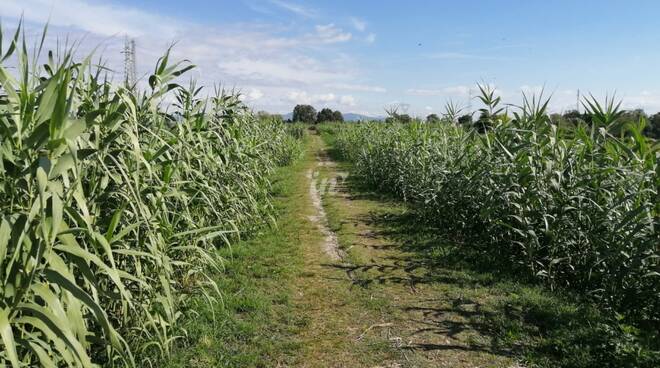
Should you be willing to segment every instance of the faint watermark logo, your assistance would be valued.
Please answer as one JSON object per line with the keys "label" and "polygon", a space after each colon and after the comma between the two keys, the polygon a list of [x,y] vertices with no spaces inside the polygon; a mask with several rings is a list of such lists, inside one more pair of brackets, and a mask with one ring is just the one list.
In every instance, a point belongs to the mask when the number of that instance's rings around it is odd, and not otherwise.
{"label": "faint watermark logo", "polygon": [[307,176],[312,180],[312,184],[316,189],[319,194],[332,194],[332,195],[336,194],[339,186],[344,186],[349,176],[349,172],[336,172],[333,177],[321,177],[320,172],[315,170],[314,171],[310,170]]}

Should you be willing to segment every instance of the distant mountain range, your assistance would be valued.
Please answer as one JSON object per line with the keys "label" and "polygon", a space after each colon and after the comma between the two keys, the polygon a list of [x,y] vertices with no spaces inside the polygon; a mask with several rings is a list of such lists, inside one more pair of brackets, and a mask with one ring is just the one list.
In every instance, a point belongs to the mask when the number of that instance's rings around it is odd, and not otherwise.
{"label": "distant mountain range", "polygon": [[[368,116],[360,114],[352,113],[345,113],[344,115],[343,113],[344,121],[362,121],[379,120],[383,120],[386,118],[382,117],[376,117]],[[283,114],[282,117],[285,120],[292,119],[292,113],[287,113],[289,114]]]}

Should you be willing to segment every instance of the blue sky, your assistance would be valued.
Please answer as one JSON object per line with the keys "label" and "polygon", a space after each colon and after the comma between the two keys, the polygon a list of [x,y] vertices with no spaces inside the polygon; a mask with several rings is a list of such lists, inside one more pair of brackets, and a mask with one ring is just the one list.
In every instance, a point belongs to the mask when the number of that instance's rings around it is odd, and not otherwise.
{"label": "blue sky", "polygon": [[273,0],[194,1],[152,0],[3,0],[0,14],[7,29],[23,14],[31,30],[37,30],[49,17],[52,27],[50,41],[54,46],[56,37],[84,38],[84,51],[102,43],[108,64],[120,71],[122,35],[127,34],[137,40],[139,75],[147,74],[158,56],[171,42],[176,41],[175,57],[191,59],[199,67],[193,75],[205,85],[216,83],[240,89],[251,107],[276,112],[289,112],[296,103],[310,103],[319,108],[326,106],[348,112],[382,115],[384,106],[398,105],[412,114],[422,116],[432,112],[441,113],[444,104],[449,98],[467,106],[478,82],[493,84],[507,102],[518,103],[521,91],[538,92],[542,86],[553,95],[552,109],[558,111],[574,107],[577,89],[600,97],[615,91],[627,107],[641,107],[654,112],[660,110],[660,30],[659,25],[660,1],[468,1],[341,1]]}

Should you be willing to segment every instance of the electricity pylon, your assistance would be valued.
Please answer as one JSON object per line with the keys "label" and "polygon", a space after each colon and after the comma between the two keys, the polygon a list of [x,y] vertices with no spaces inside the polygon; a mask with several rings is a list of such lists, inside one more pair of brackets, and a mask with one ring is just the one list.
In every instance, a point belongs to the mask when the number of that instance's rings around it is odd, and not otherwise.
{"label": "electricity pylon", "polygon": [[136,82],[136,47],[135,40],[130,38],[126,35],[124,44],[124,48],[122,52],[124,55],[124,84],[126,88],[131,89],[135,88]]}

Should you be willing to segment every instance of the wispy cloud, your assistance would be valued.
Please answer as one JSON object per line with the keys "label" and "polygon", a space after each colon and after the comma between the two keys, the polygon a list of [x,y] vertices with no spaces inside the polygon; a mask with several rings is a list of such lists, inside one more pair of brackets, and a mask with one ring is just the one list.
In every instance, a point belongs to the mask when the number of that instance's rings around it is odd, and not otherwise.
{"label": "wispy cloud", "polygon": [[446,60],[500,60],[507,60],[510,58],[496,56],[476,54],[471,53],[459,52],[439,52],[435,53],[431,53],[426,56],[431,59]]}
{"label": "wispy cloud", "polygon": [[332,23],[325,25],[316,25],[315,29],[320,42],[327,43],[331,43],[344,42],[348,41],[352,38],[352,34],[348,32],[345,32],[340,28],[337,27]]}
{"label": "wispy cloud", "polygon": [[[364,32],[368,29],[367,28],[368,23],[364,20],[360,18],[356,17],[349,17],[350,21],[354,29],[359,32]],[[369,33],[363,38],[365,42],[371,44],[375,42],[376,40],[376,34],[372,32],[370,33]]]}
{"label": "wispy cloud", "polygon": [[344,95],[338,96],[333,93],[310,94],[305,91],[298,90],[294,90],[287,93],[285,100],[295,104],[308,104],[326,106],[339,106],[350,107],[355,106],[356,102],[355,98],[351,95]]}
{"label": "wispy cloud", "polygon": [[351,95],[344,95],[343,97],[342,95],[339,101],[339,104],[345,106],[352,107],[356,105],[356,99]]}
{"label": "wispy cloud", "polygon": [[660,94],[656,91],[652,91],[644,90],[640,92],[635,94],[630,94],[622,96],[623,101],[622,105],[624,108],[631,109],[641,108],[648,112],[660,110]]}
{"label": "wispy cloud", "polygon": [[383,87],[359,84],[340,83],[328,84],[327,87],[337,89],[354,91],[359,92],[370,92],[383,93],[387,92],[387,89]]}
{"label": "wispy cloud", "polygon": [[268,15],[272,15],[273,13],[272,9],[268,7],[263,5],[263,4],[253,0],[244,0],[243,2],[247,7],[253,11],[263,14]]}
{"label": "wispy cloud", "polygon": [[363,32],[366,30],[367,26],[367,22],[362,19],[355,17],[351,17],[350,20],[354,28],[358,31]]}
{"label": "wispy cloud", "polygon": [[168,38],[175,36],[177,32],[185,28],[187,24],[179,20],[130,7],[110,4],[91,3],[83,0],[4,0],[0,10],[1,15],[11,18],[19,18],[24,12],[26,20],[37,23],[49,23],[54,26],[73,27],[97,34],[107,36],[126,34],[137,37],[150,33],[155,33]]}
{"label": "wispy cloud", "polygon": [[[176,40],[172,55],[173,59],[189,59],[198,67],[185,76],[198,78],[200,85],[211,86],[217,82],[230,87],[235,86],[243,92],[243,99],[255,107],[272,111],[288,111],[291,107],[291,101],[280,97],[299,90],[297,97],[336,107],[349,105],[356,99],[334,92],[340,88],[326,87],[331,84],[349,84],[357,78],[359,68],[350,54],[343,54],[337,48],[339,44],[351,41],[354,35],[331,23],[303,28],[293,33],[290,28],[276,23],[239,23],[211,25],[194,23],[172,16],[160,15],[132,6],[98,2],[91,0],[3,0],[0,15],[7,24],[15,24],[23,13],[29,32],[35,34],[48,20],[51,25],[46,47],[55,47],[58,38],[66,36],[73,40],[82,40],[80,53],[88,52],[100,44],[105,51],[103,57],[109,69],[116,70],[115,80],[121,79],[123,56],[121,52],[124,34],[135,37],[137,44],[138,76],[148,75],[157,58]],[[315,14],[312,10],[295,6],[289,11],[309,15]]]}
{"label": "wispy cloud", "polygon": [[242,93],[241,96],[244,101],[250,102],[254,102],[259,100],[264,97],[264,94],[260,89],[256,88],[252,88],[246,92]]}
{"label": "wispy cloud", "polygon": [[459,97],[463,98],[465,97],[469,97],[475,89],[474,87],[463,85],[459,85],[455,86],[450,86],[438,89],[434,89],[412,88],[405,91],[406,94],[414,96],[440,96]]}
{"label": "wispy cloud", "polygon": [[255,59],[247,57],[220,61],[215,65],[224,73],[244,81],[266,83],[270,84],[283,83],[306,84],[306,85],[324,83],[339,78],[344,79],[347,77],[340,72],[327,69],[315,59],[297,59],[296,61]]}
{"label": "wispy cloud", "polygon": [[526,95],[532,96],[532,95],[536,96],[540,96],[542,93],[545,98],[549,97],[554,94],[552,91],[548,91],[548,90],[545,86],[541,85],[523,85],[520,87],[520,91]]}
{"label": "wispy cloud", "polygon": [[316,16],[317,12],[314,10],[295,3],[290,2],[281,0],[269,0],[270,3],[283,9],[303,17],[312,18]]}

